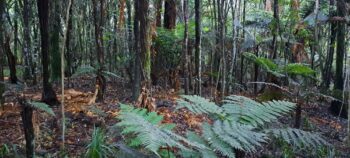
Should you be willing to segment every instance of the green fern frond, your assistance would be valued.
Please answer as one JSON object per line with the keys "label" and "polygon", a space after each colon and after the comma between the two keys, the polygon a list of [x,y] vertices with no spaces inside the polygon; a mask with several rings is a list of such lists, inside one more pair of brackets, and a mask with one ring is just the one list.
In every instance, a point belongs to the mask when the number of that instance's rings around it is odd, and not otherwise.
{"label": "green fern frond", "polygon": [[266,132],[272,134],[274,137],[279,138],[280,138],[285,141],[291,145],[295,147],[299,147],[300,148],[305,147],[316,148],[320,146],[329,146],[329,143],[320,136],[319,134],[305,131],[297,129],[289,128],[285,128],[287,129],[270,129],[266,130]]}
{"label": "green fern frond", "polygon": [[180,96],[184,99],[177,99],[178,105],[177,109],[183,108],[185,107],[192,112],[196,114],[222,114],[223,110],[214,103],[215,102],[210,102],[210,101],[202,97],[197,96],[185,95]]}
{"label": "green fern frond", "polygon": [[282,116],[289,113],[294,109],[295,105],[294,103],[283,101],[272,101],[261,103],[255,101],[247,97],[239,96],[232,95],[225,98],[223,102],[223,106],[222,107],[226,113],[230,114],[230,118],[233,120],[236,120],[244,124],[249,124],[254,126],[263,125],[272,121],[276,121],[278,117]]}
{"label": "green fern frond", "polygon": [[205,123],[202,125],[203,131],[203,136],[206,141],[210,144],[210,147],[224,156],[226,156],[230,158],[235,158],[235,154],[232,149],[230,145],[221,139],[213,132],[212,127],[212,126],[207,123]]}
{"label": "green fern frond", "polygon": [[28,102],[31,106],[35,108],[43,111],[53,116],[55,116],[54,112],[53,112],[52,108],[49,107],[49,105],[41,102]]}
{"label": "green fern frond", "polygon": [[199,152],[194,151],[190,151],[182,150],[181,152],[181,156],[183,156],[185,158],[199,157],[206,158],[217,158],[216,153],[212,150],[210,148],[206,141],[200,136],[193,132],[188,131],[186,134],[187,139],[192,142],[194,142],[205,145],[207,148],[208,149],[204,149],[197,151]]}
{"label": "green fern frond", "polygon": [[150,113],[144,112],[144,109],[138,109],[131,107],[127,107],[127,105],[122,105],[122,111],[118,118],[120,122],[115,125],[123,128],[122,134],[126,135],[127,134],[131,135],[133,142],[132,142],[134,146],[141,145],[145,147],[145,148],[159,156],[158,152],[160,147],[177,147],[184,150],[190,150],[186,147],[188,146],[199,149],[204,149],[205,147],[204,145],[189,141],[185,138],[174,133],[169,130],[172,127],[174,127],[174,125],[165,126],[159,123],[163,120],[163,117],[158,115],[153,112]]}
{"label": "green fern frond", "polygon": [[94,128],[94,129],[91,142],[90,143],[87,147],[88,150],[87,151],[85,157],[92,158],[106,158],[112,156],[114,152],[113,148],[106,143],[106,137],[103,130],[99,128]]}
{"label": "green fern frond", "polygon": [[310,77],[316,73],[316,72],[309,67],[305,65],[298,63],[294,63],[286,65],[283,69],[283,71],[290,75],[300,75],[306,77]]}

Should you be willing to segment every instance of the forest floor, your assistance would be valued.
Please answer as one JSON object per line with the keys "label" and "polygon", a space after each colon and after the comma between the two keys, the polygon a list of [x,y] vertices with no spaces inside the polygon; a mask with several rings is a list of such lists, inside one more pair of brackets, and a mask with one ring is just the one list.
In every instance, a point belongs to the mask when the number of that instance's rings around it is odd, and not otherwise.
{"label": "forest floor", "polygon": [[[77,79],[73,79],[71,85],[65,89],[65,111],[67,119],[66,147],[68,151],[69,157],[81,157],[86,151],[86,147],[90,140],[94,127],[110,127],[117,123],[116,115],[118,116],[119,107],[118,103],[131,104],[131,91],[127,84],[121,81],[109,82],[104,103],[88,105],[89,101],[93,97],[94,87],[94,79],[88,76],[84,76]],[[350,148],[346,147],[342,141],[346,135],[346,120],[341,118],[335,117],[328,112],[326,104],[315,101],[309,104],[303,105],[303,116],[307,116],[304,120],[304,127],[320,133],[334,146],[340,157],[347,157],[350,153]],[[164,116],[164,123],[176,123],[175,131],[180,134],[184,134],[188,130],[193,130],[199,133],[201,123],[205,121],[210,121],[204,116],[194,115],[183,109],[175,112],[177,95],[171,90],[167,90],[160,87],[154,87],[152,92],[157,108],[157,112]],[[17,96],[19,92],[14,89],[6,92],[5,95],[6,102],[4,106],[0,108],[0,145],[6,144],[11,147],[15,145],[19,154],[23,155],[25,142],[20,113],[20,106],[17,102]],[[34,122],[36,138],[36,152],[38,156],[47,157],[58,157],[60,153],[61,138],[60,121],[59,123],[60,108],[55,106],[54,111],[57,117],[53,117],[45,113],[38,111],[34,113]],[[41,97],[41,87],[25,88],[24,93],[27,99],[39,101]],[[118,141],[112,130],[107,134],[111,136],[108,140],[111,143]],[[292,124],[292,118],[291,117],[281,119],[281,123]],[[269,151],[269,149],[261,149],[261,154],[270,154],[274,155],[273,151]],[[54,86],[58,95],[60,92],[59,86]]]}

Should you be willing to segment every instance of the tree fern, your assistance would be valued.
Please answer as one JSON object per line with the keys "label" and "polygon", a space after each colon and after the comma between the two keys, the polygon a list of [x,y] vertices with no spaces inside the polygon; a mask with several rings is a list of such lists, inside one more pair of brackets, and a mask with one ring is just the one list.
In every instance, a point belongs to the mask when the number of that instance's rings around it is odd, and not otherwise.
{"label": "tree fern", "polygon": [[[328,143],[318,135],[300,130],[290,128],[284,129],[276,129],[262,130],[266,125],[266,124],[274,121],[278,121],[278,118],[293,111],[295,104],[290,102],[282,101],[272,101],[260,103],[246,97],[233,95],[225,98],[221,106],[216,105],[216,104],[200,98],[196,96],[185,96],[185,100],[179,100],[180,107],[184,107],[193,112],[199,114],[208,114],[215,122],[211,125],[205,122],[202,127],[203,133],[201,137],[195,137],[193,134],[188,136],[190,141],[200,142],[223,156],[230,157],[235,157],[233,148],[246,152],[253,152],[257,151],[257,147],[260,147],[269,140],[269,136],[280,137],[287,142],[296,147],[316,147],[319,145],[327,145]],[[203,151],[199,151],[196,153],[186,153],[189,155],[202,154],[203,157]]]}
{"label": "tree fern", "polygon": [[185,95],[180,96],[184,99],[178,99],[178,105],[177,109],[183,108],[185,107],[189,109],[192,112],[196,114],[222,114],[223,112],[221,108],[219,107],[214,103],[204,98],[197,96]]}
{"label": "tree fern", "polygon": [[36,109],[42,110],[43,111],[53,116],[55,116],[54,112],[53,112],[52,108],[49,107],[49,105],[41,102],[28,102],[30,105]]}
{"label": "tree fern", "polygon": [[249,124],[254,126],[263,125],[272,121],[276,121],[278,117],[282,116],[289,113],[294,109],[295,105],[294,103],[283,101],[272,101],[260,103],[253,100],[249,98],[241,96],[227,96],[223,101],[223,105],[222,107],[227,114],[233,119],[245,124]]}
{"label": "tree fern", "polygon": [[297,129],[291,128],[288,128],[284,129],[270,129],[266,130],[266,132],[277,138],[280,138],[291,145],[295,147],[301,148],[303,147],[316,148],[319,146],[329,146],[329,143],[325,140],[319,135],[317,133],[313,133]]}
{"label": "tree fern", "polygon": [[132,137],[132,146],[142,145],[145,148],[159,156],[159,149],[162,147],[176,147],[185,150],[190,150],[185,146],[189,146],[195,148],[204,149],[205,147],[204,145],[194,142],[189,141],[185,138],[174,133],[170,130],[175,126],[172,124],[160,124],[163,118],[162,116],[158,115],[154,112],[149,113],[144,109],[136,109],[132,107],[126,105],[122,105],[121,109],[121,113],[117,118],[121,121],[115,125],[123,128],[122,133],[124,135]]}

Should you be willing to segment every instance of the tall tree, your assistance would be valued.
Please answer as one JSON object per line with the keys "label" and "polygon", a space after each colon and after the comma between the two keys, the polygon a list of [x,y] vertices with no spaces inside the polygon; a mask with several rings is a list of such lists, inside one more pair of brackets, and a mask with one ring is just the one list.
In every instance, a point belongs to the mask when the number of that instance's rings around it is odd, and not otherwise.
{"label": "tall tree", "polygon": [[183,62],[184,80],[184,84],[185,94],[189,94],[189,64],[189,58],[188,47],[189,43],[188,36],[189,35],[188,30],[188,0],[184,0],[183,3],[184,16],[185,26],[184,35],[183,52]]}
{"label": "tall tree", "polygon": [[202,32],[201,25],[201,0],[195,0],[195,64],[197,77],[197,81],[195,90],[197,95],[201,95],[201,81],[202,83],[201,74],[201,66],[202,68],[201,61],[201,55],[202,57],[201,48],[201,30]]}
{"label": "tall tree", "polygon": [[274,16],[273,23],[273,27],[272,31],[273,35],[272,44],[271,49],[272,47],[272,53],[271,51],[270,57],[271,59],[275,59],[277,56],[277,47],[278,43],[277,40],[279,29],[279,2],[278,0],[274,0],[273,3],[273,18]]}
{"label": "tall tree", "polygon": [[29,0],[23,0],[23,14],[22,12],[23,18],[23,47],[24,63],[25,67],[23,77],[24,80],[31,80],[34,72],[31,71],[33,66],[31,50],[31,39],[30,35],[31,31],[30,23],[31,15],[32,10],[30,5]]}
{"label": "tall tree", "polygon": [[[329,89],[330,84],[331,82],[332,72],[333,58],[334,60],[335,45],[337,33],[337,26],[336,22],[331,22],[330,25],[330,34],[329,47],[324,67],[322,78],[322,85],[324,89]],[[330,12],[330,16],[336,16],[336,11],[331,8],[335,6],[335,0],[330,0],[330,4],[329,8]]]}
{"label": "tall tree", "polygon": [[49,40],[50,44],[49,48],[50,56],[51,79],[52,80],[58,80],[60,77],[61,70],[60,59],[60,41],[61,23],[60,10],[61,5],[61,1],[53,1],[51,0],[49,3],[50,10],[49,11]]}
{"label": "tall tree", "polygon": [[96,80],[97,102],[99,102],[103,101],[105,89],[106,89],[106,80],[104,76],[103,77],[104,65],[104,50],[103,33],[103,29],[105,14],[105,1],[103,0],[93,0],[93,12],[95,31],[95,37],[96,49],[98,65],[98,70]]}
{"label": "tall tree", "polygon": [[42,68],[43,86],[42,101],[50,105],[58,105],[59,102],[58,102],[55,91],[54,91],[50,82],[49,81],[50,76],[49,69],[50,58],[49,57],[49,41],[48,24],[49,4],[49,0],[37,0],[37,5],[39,18],[40,28],[41,46]]}
{"label": "tall tree", "polygon": [[174,29],[176,26],[176,16],[177,12],[176,5],[176,0],[165,0],[165,4],[164,21],[164,28],[169,29]]}
{"label": "tall tree", "polygon": [[[343,99],[341,94],[344,89],[344,77],[343,73],[345,52],[346,52],[346,42],[345,44],[346,36],[346,23],[345,23],[341,21],[337,23],[337,38],[336,59],[336,70],[334,84],[334,90],[337,96],[336,97],[341,100]],[[341,102],[337,101],[333,101],[331,107],[330,107],[332,111],[341,114],[341,116],[345,117],[347,116],[346,109]],[[347,10],[345,0],[338,0],[337,3],[337,15],[340,17],[345,17],[347,14]]]}
{"label": "tall tree", "polygon": [[3,68],[4,59],[3,57],[5,56],[4,52],[3,43],[3,39],[5,16],[5,9],[6,1],[4,0],[0,0],[0,106],[4,103],[4,99],[2,95],[3,94],[5,89],[5,85],[3,83],[4,79]]}
{"label": "tall tree", "polygon": [[16,71],[16,58],[14,54],[12,53],[11,48],[10,37],[8,36],[6,36],[5,43],[3,43],[4,50],[6,54],[8,61],[7,59],[8,63],[7,61],[10,71],[10,82],[14,84],[16,84],[18,79],[17,80]]}
{"label": "tall tree", "polygon": [[161,16],[163,4],[163,0],[156,0],[155,4],[156,10],[156,25],[157,27],[161,27],[162,25],[160,24],[162,24],[161,20]]}
{"label": "tall tree", "polygon": [[134,8],[135,12],[134,19],[134,52],[133,71],[133,85],[132,89],[133,95],[133,100],[137,100],[140,94],[141,80],[141,69],[140,48],[139,44],[140,38],[140,33],[139,35],[140,29],[140,21],[139,19],[140,15],[140,11],[138,11],[140,1],[134,1]]}

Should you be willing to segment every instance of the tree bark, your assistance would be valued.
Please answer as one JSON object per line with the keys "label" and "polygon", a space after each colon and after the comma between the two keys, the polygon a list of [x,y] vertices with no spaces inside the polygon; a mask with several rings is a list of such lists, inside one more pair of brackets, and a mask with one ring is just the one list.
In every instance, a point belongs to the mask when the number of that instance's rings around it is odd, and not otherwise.
{"label": "tree bark", "polygon": [[201,75],[202,71],[201,66],[202,68],[201,59],[202,54],[201,49],[201,35],[202,31],[201,26],[201,0],[195,0],[195,59],[197,79],[196,87],[195,88],[196,94],[200,96],[201,94],[201,84],[202,80]]}
{"label": "tree bark", "polygon": [[40,28],[41,42],[41,50],[42,64],[43,74],[42,72],[43,78],[43,86],[42,101],[52,106],[53,105],[58,105],[59,103],[57,99],[56,94],[52,87],[50,82],[49,81],[50,76],[49,69],[50,58],[49,49],[49,40],[48,25],[49,1],[47,0],[37,0],[38,13],[39,17]]}
{"label": "tree bark", "polygon": [[164,21],[164,28],[169,29],[174,29],[176,26],[176,15],[177,11],[176,6],[176,0],[165,0],[165,4]]}
{"label": "tree bark", "polygon": [[105,18],[104,11],[105,13],[104,6],[104,0],[93,0],[93,10],[94,18],[95,32],[95,36],[96,50],[98,61],[98,70],[96,79],[96,83],[97,97],[96,101],[98,102],[102,102],[104,98],[104,94],[106,87],[106,80],[102,73],[103,73],[104,69],[104,55],[103,36],[103,32],[104,16]]}
{"label": "tree bark", "polygon": [[12,52],[11,50],[10,43],[10,37],[7,36],[5,42],[4,47],[7,58],[8,64],[10,71],[10,82],[14,84],[16,84],[18,80],[16,74],[16,58]]}
{"label": "tree bark", "polygon": [[35,156],[35,151],[34,153],[35,147],[35,139],[33,123],[32,121],[33,109],[24,99],[20,99],[20,101],[19,101],[22,107],[21,118],[22,118],[23,128],[25,136],[26,144],[26,157],[29,158],[34,158]]}
{"label": "tree bark", "polygon": [[1,107],[4,102],[3,94],[5,89],[4,80],[3,68],[4,58],[2,58],[6,55],[4,53],[3,42],[2,44],[3,40],[4,27],[5,17],[5,8],[6,2],[5,0],[1,0],[0,3],[0,105]]}
{"label": "tree bark", "polygon": [[[336,22],[332,22],[330,25],[330,34],[329,49],[327,54],[326,61],[324,66],[322,86],[325,89],[329,89],[330,83],[331,83],[332,71],[333,60],[334,58],[335,45],[337,33],[337,26]],[[330,11],[330,15],[332,16],[336,16],[335,11]],[[330,7],[334,6],[334,0],[330,0]]]}
{"label": "tree bark", "polygon": [[163,3],[163,0],[156,0],[155,4],[156,6],[156,25],[157,27],[161,27],[162,26],[161,17],[162,10],[163,6],[162,7]]}
{"label": "tree bark", "polygon": [[31,15],[32,10],[30,5],[29,0],[23,0],[23,42],[23,48],[24,62],[24,66],[25,68],[23,78],[25,81],[34,79],[33,78],[33,73],[35,73],[31,71],[33,66],[31,50],[31,39],[30,35],[31,31],[30,23]]}
{"label": "tree bark", "polygon": [[[338,100],[343,100],[343,96],[338,94],[340,94],[343,92],[344,88],[344,78],[343,74],[344,60],[346,49],[345,41],[346,39],[346,24],[341,22],[338,22],[337,27],[337,38],[336,59],[336,71],[334,83],[334,92],[335,92],[337,96],[335,96]],[[331,105],[330,109],[332,112],[345,118],[347,117],[346,107],[346,103],[343,105],[341,102],[337,101],[333,101]],[[337,8],[338,16],[343,17],[345,17],[347,13],[346,4],[344,0],[339,0],[337,3]]]}
{"label": "tree bark", "polygon": [[185,24],[184,36],[183,51],[183,65],[184,77],[183,75],[184,81],[184,86],[185,94],[188,95],[189,93],[189,77],[188,79],[189,73],[189,68],[188,63],[189,65],[188,46],[189,42],[188,37],[188,0],[184,0],[183,3],[184,16]]}
{"label": "tree bark", "polygon": [[60,33],[61,29],[60,8],[60,1],[53,1],[51,0],[49,3],[50,10],[49,11],[49,41],[50,45],[49,47],[50,57],[51,77],[50,79],[56,81],[60,79],[61,69],[60,60],[61,62],[60,51]]}
{"label": "tree bark", "polygon": [[135,102],[139,98],[141,86],[141,67],[140,48],[140,41],[139,43],[140,37],[140,12],[138,9],[140,4],[138,3],[141,3],[137,0],[138,1],[134,1],[134,8],[135,12],[134,19],[134,52],[133,71],[134,76],[133,83],[132,91],[133,95],[133,99]]}
{"label": "tree bark", "polygon": [[273,18],[274,16],[273,23],[273,27],[272,31],[273,37],[271,49],[272,51],[270,55],[271,60],[272,59],[276,59],[277,55],[277,44],[278,46],[277,38],[279,30],[279,5],[278,0],[274,0],[273,9]]}

